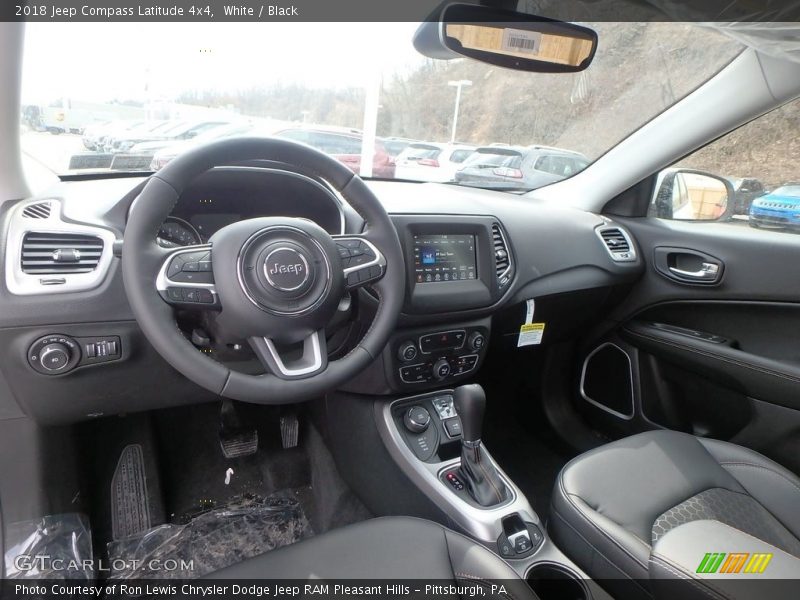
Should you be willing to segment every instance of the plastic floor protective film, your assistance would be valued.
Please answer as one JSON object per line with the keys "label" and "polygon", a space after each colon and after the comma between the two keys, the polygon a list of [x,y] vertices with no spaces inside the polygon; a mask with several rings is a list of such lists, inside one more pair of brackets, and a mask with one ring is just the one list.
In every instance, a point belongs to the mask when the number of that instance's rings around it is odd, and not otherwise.
{"label": "plastic floor protective film", "polygon": [[[184,525],[168,524],[154,527],[138,535],[108,543],[109,564],[112,568],[110,579],[184,579],[197,578],[276,548],[291,544],[314,535],[301,505],[291,490],[274,493],[265,498],[250,496],[234,499],[224,507],[197,515]],[[114,566],[128,565],[120,570]]]}
{"label": "plastic floor protective film", "polygon": [[6,532],[7,548],[5,555],[5,577],[9,579],[70,579],[93,580],[95,575],[92,560],[93,556],[91,534],[87,517],[77,512],[47,516],[37,519],[9,524]]}

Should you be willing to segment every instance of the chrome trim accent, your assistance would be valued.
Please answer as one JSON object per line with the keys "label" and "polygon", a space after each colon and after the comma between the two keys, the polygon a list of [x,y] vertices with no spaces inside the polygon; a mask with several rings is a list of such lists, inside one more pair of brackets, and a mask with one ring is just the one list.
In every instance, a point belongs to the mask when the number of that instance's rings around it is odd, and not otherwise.
{"label": "chrome trim accent", "polygon": [[[42,204],[45,200],[38,199],[18,203],[11,213],[7,229],[5,264],[5,281],[7,289],[14,295],[54,294],[83,291],[93,289],[101,285],[109,271],[113,257],[113,246],[118,237],[109,229],[89,224],[68,222],[62,219],[61,201],[57,199],[45,199],[51,206],[49,217],[32,219],[23,216],[23,212],[30,206]],[[94,270],[84,273],[70,273],[58,274],[54,277],[45,277],[41,274],[24,273],[21,267],[22,243],[26,233],[78,234],[99,237],[103,243],[103,249]],[[64,279],[64,283],[55,284],[52,279]]]}
{"label": "chrome trim accent", "polygon": [[[274,225],[260,230],[249,236],[238,252],[236,266],[236,273],[240,288],[247,299],[260,310],[271,314],[287,316],[295,316],[307,313],[315,309],[326,297],[331,287],[331,280],[332,268],[326,252],[320,243],[303,230],[289,225]],[[317,248],[323,257],[326,267],[326,285],[324,291],[312,305],[299,311],[281,311],[264,307],[255,300],[248,291],[242,278],[242,251],[249,245],[252,240],[265,232],[272,230],[290,230],[301,234],[310,240]]]}
{"label": "chrome trim accent", "polygon": [[[504,277],[506,277],[513,267],[513,260],[510,248],[502,225],[497,220],[492,224],[497,226],[498,230],[507,254],[509,266],[499,275],[495,274],[498,282]],[[496,265],[496,260],[494,252],[494,244],[492,241],[492,255]]]}
{"label": "chrome trim accent", "polygon": [[[635,246],[633,240],[625,229],[618,225],[615,224],[611,225],[602,225],[594,229],[603,246],[611,257],[616,262],[633,262],[637,260],[637,255]],[[614,255],[616,254],[626,254],[622,252],[613,252],[601,235],[603,231],[609,231],[611,230],[618,230],[627,242],[630,249],[627,251],[628,257],[622,258]]]}
{"label": "chrome trim accent", "polygon": [[[213,249],[210,244],[199,245],[179,248],[169,253],[164,260],[156,278],[156,289],[159,291],[166,291],[168,287],[197,288],[202,288],[210,290],[214,296],[216,304],[218,300],[218,296],[214,283],[177,282],[167,277],[166,271],[171,260],[176,256],[180,254],[190,253]],[[198,304],[198,308],[206,305]]]}
{"label": "chrome trim accent", "polygon": [[[585,359],[583,363],[579,389],[581,397],[586,401],[600,409],[621,419],[626,420],[630,420],[634,417],[635,411],[635,396],[633,374],[633,367],[631,359],[627,352],[616,344],[609,342],[605,342],[593,350]],[[628,414],[618,412],[603,404],[589,397],[586,393],[584,387],[587,365],[592,356],[607,346],[615,348],[621,352],[627,358],[629,369],[628,369],[631,388],[630,387],[631,397],[631,412]]]}
{"label": "chrome trim accent", "polygon": [[267,349],[281,374],[287,377],[297,377],[318,371],[322,365],[322,356],[320,336],[324,333],[319,330],[313,333],[303,340],[303,352],[302,357],[299,362],[305,362],[310,353],[312,362],[308,366],[296,368],[287,367],[283,361],[274,343],[270,338],[264,337],[264,339]]}
{"label": "chrome trim accent", "polygon": [[[420,351],[424,354],[430,355],[436,352],[445,352],[449,350],[459,350],[463,348],[466,341],[466,329],[456,329],[452,330],[440,331],[432,333],[420,335],[417,340],[417,345]],[[443,349],[437,351],[431,352],[426,352],[422,350],[421,339],[424,337],[428,337],[434,335],[439,335],[449,333],[460,332],[458,331],[464,332],[464,338],[460,346]]]}
{"label": "chrome trim accent", "polygon": [[[490,456],[489,451],[485,452],[487,459],[496,467],[501,478],[508,487],[512,497],[503,505],[485,508],[474,507],[454,493],[441,478],[442,473],[460,465],[460,457],[439,463],[426,463],[419,460],[408,447],[402,438],[392,415],[393,407],[399,403],[446,394],[452,394],[452,388],[438,391],[399,399],[390,403],[376,404],[376,411],[380,412],[376,421],[380,435],[391,456],[401,469],[424,494],[467,532],[479,541],[494,545],[503,531],[501,518],[514,512],[519,512],[524,521],[534,523],[544,531],[541,521],[523,494]],[[530,560],[530,556],[521,560]]]}

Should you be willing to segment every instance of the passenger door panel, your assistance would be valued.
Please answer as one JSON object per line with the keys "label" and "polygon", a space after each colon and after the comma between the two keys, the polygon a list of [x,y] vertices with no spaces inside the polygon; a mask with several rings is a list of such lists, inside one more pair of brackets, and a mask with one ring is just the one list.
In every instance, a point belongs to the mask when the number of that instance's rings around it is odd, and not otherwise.
{"label": "passenger door panel", "polygon": [[[613,414],[586,403],[580,410],[595,426],[615,435],[627,435],[647,428],[664,427],[736,442],[760,451],[795,471],[800,472],[800,309],[800,235],[751,230],[746,224],[685,223],[648,219],[617,219],[634,234],[647,262],[647,271],[599,332],[588,339],[581,353],[586,357],[600,345],[611,341],[629,355],[634,386],[634,418],[614,419]],[[703,274],[702,263],[718,265],[716,281]],[[698,280],[682,276],[684,271],[697,275]],[[683,263],[675,262],[675,256],[683,256]]]}

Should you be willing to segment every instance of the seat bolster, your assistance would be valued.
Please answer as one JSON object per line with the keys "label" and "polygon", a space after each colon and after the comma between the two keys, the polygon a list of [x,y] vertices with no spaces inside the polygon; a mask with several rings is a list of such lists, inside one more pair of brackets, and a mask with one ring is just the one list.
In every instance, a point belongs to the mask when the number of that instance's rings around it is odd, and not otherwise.
{"label": "seat bolster", "polygon": [[800,537],[800,479],[790,471],[759,453],[750,449],[734,444],[717,440],[699,438],[700,442],[721,466],[736,479],[739,484],[754,498],[771,513],[796,537]]}
{"label": "seat bolster", "polygon": [[650,552],[649,545],[630,532],[594,510],[581,498],[568,492],[560,473],[557,481],[552,498],[550,519],[548,523],[548,530],[557,545],[592,577],[598,579],[634,579],[642,581],[647,579],[647,563]]}

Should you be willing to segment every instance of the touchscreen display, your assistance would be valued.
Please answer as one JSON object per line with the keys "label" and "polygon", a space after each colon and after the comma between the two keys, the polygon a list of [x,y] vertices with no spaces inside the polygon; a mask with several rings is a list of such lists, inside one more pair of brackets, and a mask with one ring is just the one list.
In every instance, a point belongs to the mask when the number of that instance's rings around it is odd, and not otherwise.
{"label": "touchscreen display", "polygon": [[429,235],[414,235],[414,275],[416,283],[428,283],[467,280],[473,280],[477,278],[476,269],[475,236],[466,234],[429,234]]}

